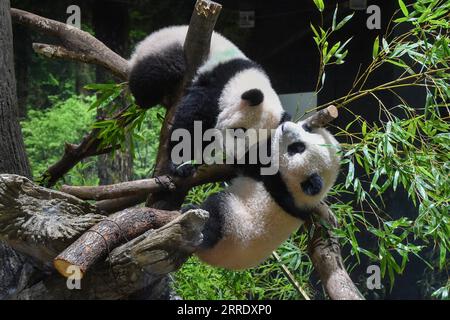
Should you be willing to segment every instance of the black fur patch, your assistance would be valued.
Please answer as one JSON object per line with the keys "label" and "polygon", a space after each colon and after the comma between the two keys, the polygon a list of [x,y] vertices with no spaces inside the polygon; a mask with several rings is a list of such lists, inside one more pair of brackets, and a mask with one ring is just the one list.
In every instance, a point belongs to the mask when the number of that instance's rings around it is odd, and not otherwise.
{"label": "black fur patch", "polygon": [[275,202],[285,211],[295,217],[305,220],[310,216],[310,212],[308,210],[297,207],[297,206],[292,195],[289,191],[286,184],[281,176],[281,175],[278,171],[275,175],[269,176],[262,176],[262,180],[267,190],[271,195]]}
{"label": "black fur patch", "polygon": [[223,237],[223,233],[224,213],[225,215],[224,208],[228,205],[223,201],[226,194],[222,193],[218,193],[208,197],[206,201],[202,204],[201,208],[204,210],[209,212],[209,218],[206,223],[203,230],[203,240],[201,246],[202,248],[206,249],[214,247]]}
{"label": "black fur patch", "polygon": [[298,153],[300,154],[304,152],[306,148],[305,144],[302,142],[300,140],[289,145],[287,150],[289,155],[292,156]]}
{"label": "black fur patch", "polygon": [[303,130],[305,130],[307,132],[311,133],[313,130],[311,126],[309,124],[305,123],[302,125]]}
{"label": "black fur patch", "polygon": [[315,173],[310,176],[309,176],[307,180],[301,183],[301,187],[304,193],[308,195],[313,196],[319,194],[323,187],[323,181],[321,177],[316,173]]}
{"label": "black fur patch", "polygon": [[283,111],[282,117],[280,121],[280,124],[285,123],[283,122],[291,121],[292,118],[290,114],[285,111],[284,113]]}
{"label": "black fur patch", "polygon": [[242,94],[241,99],[247,101],[249,106],[257,106],[261,104],[264,100],[264,95],[262,91],[258,89],[255,88],[247,91]]}
{"label": "black fur patch", "polygon": [[[261,168],[271,165],[253,164],[255,165],[245,164],[243,165],[235,165],[238,173],[242,175],[247,176],[257,181],[261,181],[273,199],[284,211],[293,216],[300,219],[305,220],[310,216],[310,211],[305,208],[299,208],[296,204],[294,199],[280,173],[279,171],[274,175],[261,175]],[[267,150],[271,150],[271,143],[270,139],[264,143],[267,143]],[[299,193],[301,191],[299,185]]]}
{"label": "black fur patch", "polygon": [[137,105],[143,108],[149,108],[161,103],[164,97],[173,93],[180,84],[183,78],[186,68],[184,57],[183,48],[179,45],[174,45],[157,55],[149,55],[134,65],[130,71],[129,80],[129,87],[131,92],[136,100]]}

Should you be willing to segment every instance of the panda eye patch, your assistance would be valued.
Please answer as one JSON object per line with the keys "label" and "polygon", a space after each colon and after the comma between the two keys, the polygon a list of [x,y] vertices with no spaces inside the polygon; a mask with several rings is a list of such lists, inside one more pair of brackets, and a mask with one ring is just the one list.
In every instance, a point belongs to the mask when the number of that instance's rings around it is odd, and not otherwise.
{"label": "panda eye patch", "polygon": [[302,125],[302,127],[304,130],[305,131],[309,133],[312,133],[313,129],[312,128],[309,124],[305,123]]}
{"label": "panda eye patch", "polygon": [[288,146],[288,153],[291,157],[292,156],[298,153],[300,154],[304,152],[306,148],[305,144],[302,142],[301,141],[293,143]]}

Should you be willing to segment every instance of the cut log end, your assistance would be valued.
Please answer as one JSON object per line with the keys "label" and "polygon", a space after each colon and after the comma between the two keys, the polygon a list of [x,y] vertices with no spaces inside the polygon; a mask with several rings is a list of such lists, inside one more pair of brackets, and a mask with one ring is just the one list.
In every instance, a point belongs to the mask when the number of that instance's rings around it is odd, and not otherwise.
{"label": "cut log end", "polygon": [[55,268],[60,274],[66,278],[73,277],[77,277],[80,281],[84,276],[85,270],[80,266],[73,265],[73,263],[67,261],[56,257],[53,263]]}
{"label": "cut log end", "polygon": [[195,5],[195,11],[199,16],[203,16],[206,18],[219,14],[222,8],[222,5],[218,3],[212,1],[206,0],[197,0],[196,4]]}
{"label": "cut log end", "polygon": [[329,115],[332,119],[336,119],[338,116],[338,110],[336,106],[332,105],[331,105],[325,109],[328,113]]}
{"label": "cut log end", "polygon": [[338,117],[338,110],[334,105],[330,105],[330,106],[315,113],[304,121],[312,128],[318,128],[326,126],[329,123],[334,120]]}

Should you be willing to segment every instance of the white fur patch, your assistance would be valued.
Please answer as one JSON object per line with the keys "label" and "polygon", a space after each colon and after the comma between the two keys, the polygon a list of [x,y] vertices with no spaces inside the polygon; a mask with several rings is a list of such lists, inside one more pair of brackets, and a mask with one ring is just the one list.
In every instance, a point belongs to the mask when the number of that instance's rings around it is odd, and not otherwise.
{"label": "white fur patch", "polygon": [[246,269],[256,266],[267,258],[295,231],[300,227],[303,222],[284,212],[272,199],[262,183],[246,177],[238,177],[232,181],[232,185],[227,190],[227,207],[223,208],[224,216],[223,239],[213,248],[195,253],[199,258],[210,265],[236,270]]}
{"label": "white fur patch", "polygon": [[[284,111],[278,96],[272,87],[268,76],[260,70],[256,69],[246,69],[235,75],[226,85],[219,99],[219,108],[220,112],[217,121],[216,128],[220,129],[229,128],[238,128],[238,127],[258,129],[262,128],[269,129],[275,129],[278,125]],[[264,100],[259,106],[249,106],[245,103],[243,103],[241,97],[243,93],[252,89],[259,89],[264,95]]]}

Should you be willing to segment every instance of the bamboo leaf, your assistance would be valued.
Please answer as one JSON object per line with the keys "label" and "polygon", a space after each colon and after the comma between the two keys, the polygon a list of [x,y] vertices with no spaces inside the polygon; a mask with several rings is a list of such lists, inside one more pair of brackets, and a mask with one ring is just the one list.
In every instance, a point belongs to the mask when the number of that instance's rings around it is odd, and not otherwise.
{"label": "bamboo leaf", "polygon": [[339,23],[336,27],[335,30],[336,31],[340,29],[350,20],[351,20],[354,15],[354,13],[351,14],[347,16],[340,22]]}
{"label": "bamboo leaf", "polygon": [[324,8],[324,4],[323,0],[314,0],[314,2],[317,8],[320,12],[323,12]]}
{"label": "bamboo leaf", "polygon": [[336,4],[336,8],[333,15],[332,26],[332,30],[333,32],[336,28],[336,23],[338,8],[338,4]]}
{"label": "bamboo leaf", "polygon": [[378,56],[379,50],[379,37],[377,36],[374,42],[373,47],[373,51],[372,56],[373,54],[373,59],[374,59]]}
{"label": "bamboo leaf", "polygon": [[409,15],[408,9],[407,8],[404,2],[402,1],[404,0],[398,0],[399,5],[401,10],[405,17],[408,17]]}

